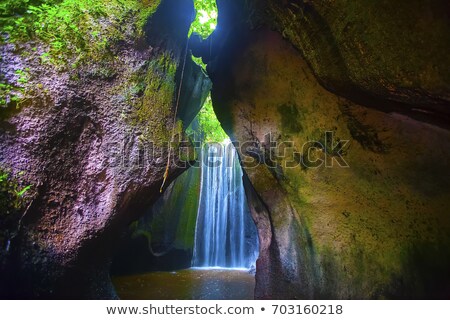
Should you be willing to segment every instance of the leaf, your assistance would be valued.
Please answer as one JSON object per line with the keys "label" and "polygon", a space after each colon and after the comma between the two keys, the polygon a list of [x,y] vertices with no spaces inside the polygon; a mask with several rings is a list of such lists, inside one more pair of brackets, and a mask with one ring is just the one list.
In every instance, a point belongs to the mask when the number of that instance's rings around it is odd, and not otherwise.
{"label": "leaf", "polygon": [[5,174],[0,174],[0,182],[6,181],[8,177],[8,174],[4,173]]}
{"label": "leaf", "polygon": [[17,192],[17,196],[20,197],[22,197],[27,191],[31,189],[32,185],[27,185],[29,186],[24,187],[21,191]]}

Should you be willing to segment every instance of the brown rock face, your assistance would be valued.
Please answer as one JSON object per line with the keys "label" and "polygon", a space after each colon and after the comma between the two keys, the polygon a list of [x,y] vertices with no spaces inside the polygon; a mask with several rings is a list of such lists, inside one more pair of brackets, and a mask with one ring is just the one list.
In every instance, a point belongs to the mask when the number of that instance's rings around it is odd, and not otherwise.
{"label": "brown rock face", "polygon": [[[399,109],[414,115],[418,109],[427,109],[429,113],[435,113],[439,119],[444,112],[448,123],[449,116],[448,105],[450,100],[449,55],[445,53],[450,49],[450,24],[448,2],[440,0],[388,1],[375,1],[365,0],[356,2],[344,0],[334,1],[302,1],[296,0],[270,1],[255,1],[266,3],[272,25],[302,53],[323,85],[339,94],[375,108],[393,109]],[[388,104],[387,100],[395,101],[402,104]],[[370,101],[380,97],[383,101]]]}
{"label": "brown rock face", "polygon": [[[6,297],[113,298],[115,294],[109,279],[109,260],[122,231],[158,198],[168,156],[167,148],[174,126],[179,139],[179,123],[173,123],[177,90],[179,83],[190,16],[184,14],[193,10],[191,1],[177,2],[185,11],[182,15],[174,9],[173,3],[168,0],[163,2],[148,25],[147,41],[132,39],[116,48],[116,59],[114,63],[105,62],[112,76],[101,77],[94,71],[106,66],[93,64],[79,70],[75,81],[69,78],[68,73],[58,73],[51,66],[43,67],[33,57],[25,58],[6,47],[1,48],[6,61],[5,68],[12,68],[15,62],[27,67],[45,89],[45,98],[33,98],[15,114],[3,119],[0,124],[0,162],[14,174],[23,171],[22,179],[30,183],[34,193],[12,239],[8,239],[8,246],[2,254],[3,281],[1,294]],[[209,90],[209,82],[198,66],[193,65],[188,55],[182,99],[194,110],[200,108],[205,91]],[[184,170],[175,165],[181,163],[175,149],[167,184]],[[173,30],[162,23],[171,24]],[[159,33],[152,32],[158,27]]]}
{"label": "brown rock face", "polygon": [[[248,176],[247,191],[260,236],[261,250],[257,268],[256,298],[398,298],[449,297],[450,283],[444,277],[450,265],[450,217],[447,200],[450,193],[450,176],[442,174],[450,169],[450,132],[437,126],[424,123],[394,112],[382,112],[336,95],[323,88],[300,53],[278,34],[265,28],[249,31],[242,26],[232,31],[235,37],[230,37],[210,67],[213,83],[213,101],[218,115],[226,130],[242,147],[240,152]],[[281,147],[269,150],[276,144]]]}
{"label": "brown rock face", "polygon": [[[450,57],[447,53],[450,49],[450,36],[449,3],[443,0],[383,1],[366,0],[357,2],[344,0],[333,1],[311,0],[254,0],[243,3],[239,1],[218,1],[219,13],[219,26],[212,40],[213,45],[212,56],[219,54],[223,47],[223,39],[236,36],[241,32],[233,29],[240,25],[251,29],[266,26],[277,31],[299,50],[319,82],[330,91],[372,108],[390,112],[400,112],[420,120],[432,119],[444,126],[448,126],[449,120],[450,84],[449,71]],[[209,61],[211,58],[209,53],[205,53]],[[212,71],[215,67],[213,62],[210,66]]]}
{"label": "brown rock face", "polygon": [[200,192],[201,169],[193,166],[182,174],[172,183],[168,186],[164,193],[140,219],[131,224],[128,233],[121,243],[112,262],[111,275],[141,274],[148,272],[165,270],[170,271],[190,268],[194,249],[196,222]]}
{"label": "brown rock face", "polygon": [[[440,0],[425,1],[421,0],[391,2],[366,0],[355,2],[345,0],[333,1],[321,1],[317,0],[307,1],[287,0],[285,1],[268,1],[276,22],[281,30],[305,55],[319,76],[329,83],[335,78],[344,79],[365,90],[375,92],[396,100],[425,103],[440,100],[449,102],[449,75],[442,72],[450,59],[445,53],[449,46],[448,21],[448,2]],[[334,59],[337,68],[346,69],[346,73],[325,67],[332,61],[327,59]]]}

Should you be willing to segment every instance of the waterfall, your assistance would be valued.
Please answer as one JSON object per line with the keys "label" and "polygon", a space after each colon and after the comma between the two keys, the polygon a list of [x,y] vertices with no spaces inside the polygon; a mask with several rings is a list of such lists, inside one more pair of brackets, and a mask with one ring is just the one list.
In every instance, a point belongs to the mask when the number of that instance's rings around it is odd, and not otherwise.
{"label": "waterfall", "polygon": [[242,180],[242,171],[236,151],[232,142],[220,144],[206,144],[202,151],[201,173],[202,177],[199,205],[196,226],[194,252],[192,266],[197,267],[245,268],[249,268],[255,263],[258,250],[258,243],[256,229],[249,212]]}

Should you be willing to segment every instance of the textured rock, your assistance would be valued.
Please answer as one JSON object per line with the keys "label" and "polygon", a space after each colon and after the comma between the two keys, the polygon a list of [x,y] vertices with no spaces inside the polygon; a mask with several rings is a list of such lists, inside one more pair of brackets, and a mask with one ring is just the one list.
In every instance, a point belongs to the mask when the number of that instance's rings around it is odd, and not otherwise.
{"label": "textured rock", "polygon": [[[438,0],[426,1],[422,0],[408,1],[373,1],[367,0],[355,2],[346,0],[332,1],[305,1],[297,0],[275,1],[268,0],[268,5],[277,29],[293,43],[302,53],[320,80],[328,87],[352,95],[351,91],[361,90],[361,94],[366,93],[383,98],[411,104],[437,110],[450,102],[450,81],[448,69],[450,58],[446,53],[450,48],[450,35],[447,30],[450,26],[448,15],[449,5],[447,1]],[[446,113],[448,117],[448,108],[445,108]]]}
{"label": "textured rock", "polygon": [[112,274],[123,274],[140,273],[158,270],[173,270],[190,267],[193,253],[197,212],[200,193],[200,181],[201,173],[199,168],[191,167],[176,179],[152,207],[137,221],[132,224],[123,244],[113,260],[112,269]]}
{"label": "textured rock", "polygon": [[[244,24],[237,24],[215,57],[209,69],[213,82],[213,102],[219,119],[233,139],[241,143],[249,141],[240,152],[251,186],[247,181],[249,202],[260,234],[261,250],[257,268],[256,298],[393,298],[448,297],[450,283],[444,279],[446,271],[450,266],[450,220],[447,199],[450,194],[450,178],[442,174],[450,169],[450,134],[448,130],[396,113],[383,112],[383,101],[389,104],[390,95],[380,94],[381,101],[378,110],[334,94],[324,89],[313,73],[307,60],[277,33],[265,28],[249,31]],[[284,159],[281,150],[263,165],[251,166],[270,154],[270,143],[265,135],[270,132],[274,142],[292,141],[294,147],[287,148]],[[302,147],[307,141],[313,141],[310,158]],[[391,71],[381,65],[378,69],[380,80]],[[321,69],[334,67],[327,61],[322,61]],[[349,164],[348,168],[340,167],[342,157]],[[319,47],[314,54],[325,54]],[[441,99],[443,95],[437,94],[431,98]],[[313,168],[314,160],[322,166]],[[288,169],[287,162],[297,166]],[[339,142],[343,149],[334,148]],[[326,168],[325,163],[335,165]],[[412,95],[409,102],[416,101]]]}
{"label": "textured rock", "polygon": [[[254,0],[243,3],[239,1],[219,1],[218,5],[220,13],[218,29],[210,38],[212,44],[212,56],[216,55],[222,50],[224,39],[238,35],[242,26],[253,29],[263,26],[276,30],[299,50],[321,84],[329,90],[357,102],[383,111],[400,112],[414,118],[447,126],[449,122],[450,85],[449,72],[450,58],[447,53],[450,49],[450,22],[448,18],[449,6],[447,1],[440,0],[388,1],[355,1],[340,0],[336,1],[308,0]],[[216,63],[212,62],[210,72],[213,72]],[[207,60],[213,60],[210,53]]]}
{"label": "textured rock", "polygon": [[[158,198],[167,159],[167,145],[173,125],[178,131],[179,125],[172,122],[190,18],[185,12],[193,12],[192,1],[177,2],[176,11],[173,0],[165,0],[148,23],[146,40],[130,38],[115,49],[117,58],[114,63],[91,64],[71,72],[60,73],[49,65],[41,66],[35,56],[24,57],[10,46],[2,46],[2,70],[7,76],[16,64],[29,68],[36,88],[41,88],[34,98],[27,100],[15,114],[3,115],[0,125],[0,162],[15,174],[24,170],[22,179],[32,185],[33,194],[15,235],[1,265],[6,269],[1,272],[5,284],[1,286],[1,295],[7,297],[110,298],[116,296],[109,279],[108,264],[115,246],[124,229]],[[184,84],[186,94],[196,93],[190,107],[200,109],[203,91],[209,88],[208,82],[199,67],[193,67],[189,61]],[[181,163],[175,151],[175,158],[170,168],[169,181],[185,170],[174,164]],[[151,152],[151,147],[158,147],[156,154]],[[183,100],[189,102],[190,98],[184,95]],[[101,71],[107,67],[107,73]]]}

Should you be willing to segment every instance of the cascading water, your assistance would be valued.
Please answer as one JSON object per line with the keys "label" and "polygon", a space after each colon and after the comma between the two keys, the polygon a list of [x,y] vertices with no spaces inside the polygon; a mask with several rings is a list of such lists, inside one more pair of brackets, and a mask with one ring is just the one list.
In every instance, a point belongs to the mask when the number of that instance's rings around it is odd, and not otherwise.
{"label": "cascading water", "polygon": [[258,243],[256,228],[250,216],[243,185],[242,176],[242,171],[236,151],[231,142],[220,144],[206,144],[202,151],[201,171],[202,175],[201,192],[196,227],[194,253],[192,267],[248,268],[252,267],[257,259]]}

